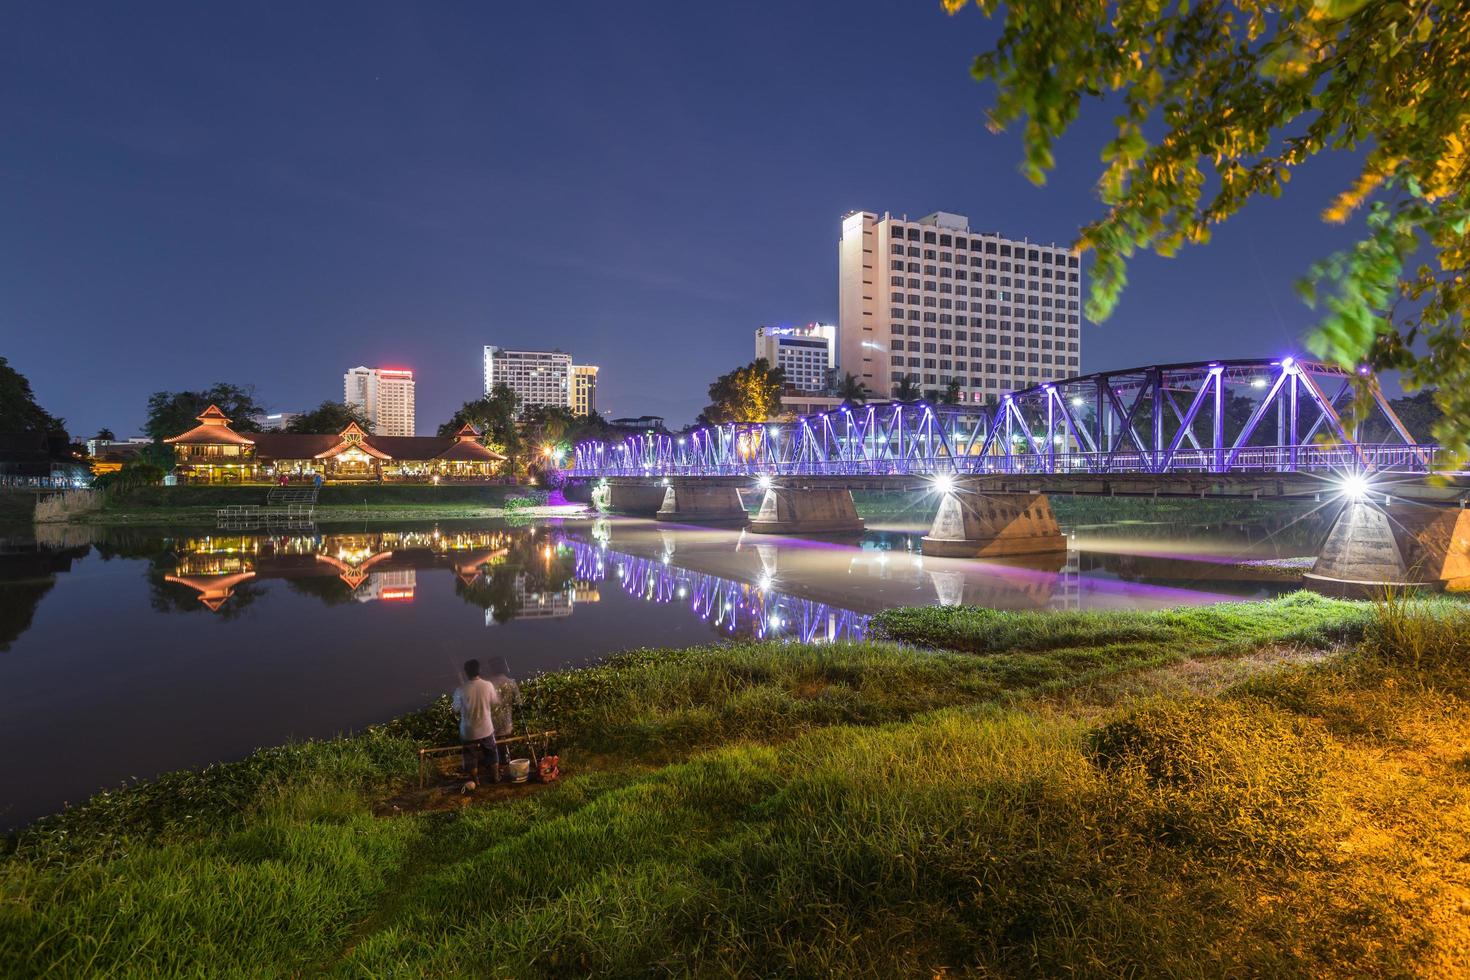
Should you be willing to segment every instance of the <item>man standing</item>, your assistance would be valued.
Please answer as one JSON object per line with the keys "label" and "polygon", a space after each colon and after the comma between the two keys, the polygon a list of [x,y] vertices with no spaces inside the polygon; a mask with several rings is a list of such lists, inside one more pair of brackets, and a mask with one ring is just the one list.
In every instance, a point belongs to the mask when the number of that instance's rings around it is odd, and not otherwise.
{"label": "man standing", "polygon": [[472,658],[463,664],[465,680],[453,693],[453,708],[460,718],[460,737],[463,747],[462,757],[467,779],[464,789],[471,792],[476,786],[480,761],[485,760],[498,782],[494,710],[500,703],[500,696],[493,684],[480,676],[480,662]]}
{"label": "man standing", "polygon": [[[488,666],[488,679],[495,687],[499,696],[499,703],[493,712],[495,720],[495,733],[498,739],[508,738],[513,734],[514,726],[513,708],[519,706],[521,699],[518,683],[509,676],[507,663],[504,657],[498,655],[490,658]],[[504,765],[507,761],[507,748],[501,744],[498,748],[499,761]]]}

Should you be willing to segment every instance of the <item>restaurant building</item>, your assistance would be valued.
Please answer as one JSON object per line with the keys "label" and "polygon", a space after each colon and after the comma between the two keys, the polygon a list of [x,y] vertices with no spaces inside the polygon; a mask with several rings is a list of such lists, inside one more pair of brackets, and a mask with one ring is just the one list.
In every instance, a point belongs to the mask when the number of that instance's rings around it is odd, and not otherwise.
{"label": "restaurant building", "polygon": [[164,441],[174,448],[178,476],[187,482],[210,483],[276,482],[283,476],[293,479],[310,479],[320,474],[328,482],[395,482],[480,481],[494,476],[505,457],[482,444],[479,432],[468,423],[450,437],[377,436],[366,433],[354,422],[337,434],[305,434],[278,432],[238,433],[229,427],[231,420],[214,404],[198,417],[199,425]]}

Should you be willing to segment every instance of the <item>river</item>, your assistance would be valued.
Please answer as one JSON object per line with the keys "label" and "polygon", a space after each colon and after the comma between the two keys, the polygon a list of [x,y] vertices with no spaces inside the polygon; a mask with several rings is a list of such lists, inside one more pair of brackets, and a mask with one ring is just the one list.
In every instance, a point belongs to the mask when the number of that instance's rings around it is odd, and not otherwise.
{"label": "river", "polygon": [[1150,608],[1270,595],[1284,587],[1238,565],[1241,560],[1307,556],[1325,529],[1315,522],[1065,524],[1070,549],[1053,557],[1008,565],[919,556],[923,522],[873,519],[861,540],[808,541],[623,518],[319,527],[277,531],[64,527],[0,530],[0,828],[11,828],[124,781],[246,756],[255,747],[349,731],[415,708],[454,686],[464,659],[504,655],[516,677],[589,664],[614,651],[754,638],[816,643],[865,637],[872,613],[895,606],[967,603],[1006,609]]}

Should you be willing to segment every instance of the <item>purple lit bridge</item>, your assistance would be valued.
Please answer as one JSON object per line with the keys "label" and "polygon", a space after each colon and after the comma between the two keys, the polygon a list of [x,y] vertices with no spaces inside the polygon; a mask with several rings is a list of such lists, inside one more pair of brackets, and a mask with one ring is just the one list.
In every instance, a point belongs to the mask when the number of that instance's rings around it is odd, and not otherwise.
{"label": "purple lit bridge", "polygon": [[[1437,447],[1417,444],[1370,377],[1327,364],[1286,358],[1150,366],[1070,378],[1012,393],[993,405],[940,406],[896,402],[856,405],[791,421],[713,425],[683,435],[645,434],[614,443],[578,444],[568,476],[596,481],[599,506],[668,520],[747,522],[741,491],[761,491],[760,509],[747,525],[750,532],[800,535],[862,532],[850,491],[886,489],[936,492],[939,507],[923,553],[942,556],[995,558],[1036,553],[1064,546],[1047,494],[1286,497],[1349,502],[1337,524],[1353,542],[1332,569],[1323,564],[1339,531],[1334,530],[1319,566],[1321,579],[1351,583],[1414,582],[1470,545],[1466,484],[1458,475],[1439,472]],[[1408,502],[1436,516],[1428,522],[1391,508]],[[1366,411],[1348,412],[1356,396]]]}

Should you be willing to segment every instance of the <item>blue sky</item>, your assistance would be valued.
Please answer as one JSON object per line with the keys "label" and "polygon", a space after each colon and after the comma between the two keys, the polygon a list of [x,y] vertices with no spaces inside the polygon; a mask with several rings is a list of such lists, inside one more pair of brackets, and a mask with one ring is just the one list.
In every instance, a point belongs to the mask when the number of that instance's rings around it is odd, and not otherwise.
{"label": "blue sky", "polygon": [[[341,373],[357,363],[412,367],[417,373],[419,431],[427,433],[480,390],[482,345],[559,347],[603,368],[600,403],[614,414],[661,414],[680,424],[701,409],[710,379],[751,357],[756,325],[836,319],[838,221],[848,209],[967,213],[976,229],[1063,243],[1100,210],[1093,188],[1112,113],[1095,105],[1059,149],[1059,168],[1043,189],[1018,175],[1019,139],[983,127],[990,92],[969,77],[969,64],[997,30],[974,11],[950,18],[936,2],[577,3],[33,4],[12,8],[0,38],[0,352],[31,379],[42,404],[84,435],[105,424],[124,436],[138,431],[149,392],[231,382],[254,385],[269,408],[291,411],[341,397]],[[1304,167],[1281,200],[1256,202],[1210,243],[1171,260],[1141,257],[1114,318],[1083,329],[1083,370],[1295,351],[1312,318],[1291,287],[1310,262],[1345,244],[1352,231],[1324,226],[1316,215],[1351,175],[1351,160],[1338,157]]]}

